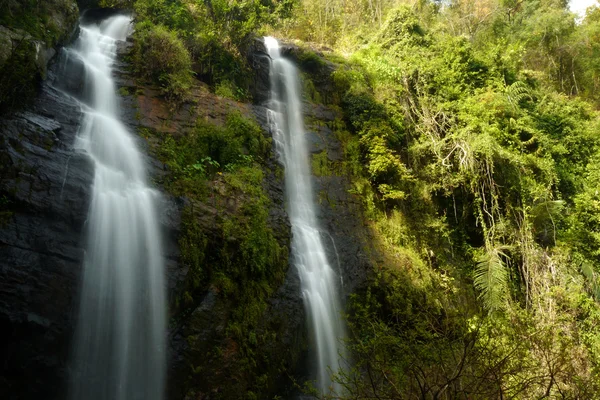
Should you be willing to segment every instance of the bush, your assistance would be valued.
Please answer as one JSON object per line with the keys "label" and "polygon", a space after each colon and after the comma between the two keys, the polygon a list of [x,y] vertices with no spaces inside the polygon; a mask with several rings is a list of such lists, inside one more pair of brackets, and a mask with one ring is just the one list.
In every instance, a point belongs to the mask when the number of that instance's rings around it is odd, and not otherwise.
{"label": "bush", "polygon": [[162,93],[172,100],[178,102],[186,99],[192,84],[192,63],[190,55],[183,43],[174,32],[163,26],[145,23],[136,25],[135,42],[133,53],[133,59],[136,73],[142,77],[160,85]]}

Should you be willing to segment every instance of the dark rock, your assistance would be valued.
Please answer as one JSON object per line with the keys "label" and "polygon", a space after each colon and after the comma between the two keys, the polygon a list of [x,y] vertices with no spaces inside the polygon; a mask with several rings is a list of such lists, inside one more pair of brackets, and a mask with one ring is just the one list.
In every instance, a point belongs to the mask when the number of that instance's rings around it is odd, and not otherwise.
{"label": "dark rock", "polygon": [[[80,21],[81,25],[86,25],[101,21],[115,15],[130,15],[131,11],[126,9],[116,8],[98,8],[97,2],[89,1],[85,2],[79,1],[80,5],[80,9],[83,10],[81,14]],[[82,7],[81,3],[85,3]]]}
{"label": "dark rock", "polygon": [[[364,249],[374,252],[369,245],[371,237],[367,226],[362,218],[362,206],[359,198],[349,192],[351,184],[348,178],[342,174],[339,168],[334,168],[332,175],[313,177],[319,222],[329,261],[340,275],[340,284],[344,304],[350,294],[366,282],[367,274],[371,269],[371,261]],[[305,101],[303,105],[305,118],[310,123],[305,127],[310,154],[326,151],[329,161],[333,164],[342,162],[344,157],[342,146],[331,128],[335,120],[342,117],[334,109],[325,105],[333,96],[331,74],[336,67],[319,54],[289,43],[280,43],[281,55],[290,59],[312,80],[325,104],[316,104]],[[295,337],[288,332],[285,341],[291,346],[306,346],[308,339],[307,327],[303,320],[298,320],[298,316],[305,317],[302,301],[298,296],[300,286],[296,269],[291,267],[285,283],[272,301],[272,317],[279,315],[289,319],[287,323],[288,328],[301,329],[302,337]],[[248,58],[256,70],[254,99],[261,105],[254,105],[253,111],[257,120],[266,132],[270,129],[267,115],[270,93],[269,70],[270,62],[261,39],[256,39]],[[298,383],[314,377],[308,369],[311,355],[296,348],[295,369],[289,370]],[[298,393],[281,390],[279,394],[292,398],[298,398]]]}
{"label": "dark rock", "polygon": [[33,9],[29,1],[17,0],[11,2],[12,12],[27,14],[29,23],[23,25],[23,21],[18,18],[8,18],[6,26],[0,26],[0,112],[4,113],[26,105],[37,89],[40,81],[46,77],[48,63],[55,56],[57,48],[71,42],[77,34],[78,8],[75,0],[49,0],[39,3]]}
{"label": "dark rock", "polygon": [[[371,269],[371,261],[364,250],[368,249],[373,252],[369,243],[372,239],[369,229],[362,217],[361,199],[356,195],[350,193],[351,184],[348,178],[337,168],[333,167],[330,175],[313,177],[315,195],[319,204],[317,213],[323,233],[323,242],[327,245],[328,257],[333,266],[337,268],[341,278],[341,286],[345,299],[367,280],[367,274]],[[304,102],[304,112],[310,122],[306,127],[307,139],[310,147],[309,151],[313,154],[325,151],[329,162],[334,166],[343,160],[343,150],[330,125],[337,118],[341,118],[334,110],[321,104],[313,104]]]}
{"label": "dark rock", "polygon": [[[219,222],[224,218],[212,205],[183,199],[177,199],[165,194],[165,225],[169,232],[166,240],[172,244],[167,246],[170,309],[172,321],[169,334],[170,353],[169,362],[168,399],[191,398],[195,399],[212,392],[227,393],[234,388],[248,385],[237,370],[237,344],[231,340],[226,330],[233,304],[231,299],[218,293],[211,287],[204,293],[194,293],[194,299],[200,299],[190,310],[175,305],[175,299],[180,299],[187,288],[188,271],[183,265],[177,263],[179,254],[177,243],[180,232],[181,213],[185,206],[193,206],[198,224],[210,241],[220,238]],[[214,124],[223,124],[227,114],[236,109],[246,115],[254,115],[268,136],[266,109],[258,106],[252,107],[219,98],[202,87],[194,89],[190,101],[173,110],[168,108],[159,92],[147,86],[137,86],[127,64],[120,61],[114,66],[117,72],[116,83],[121,93],[129,93],[122,97],[122,119],[134,132],[142,128],[163,134],[182,135],[193,130],[197,119],[201,118]],[[288,373],[281,372],[280,367],[293,372],[306,345],[307,335],[299,278],[295,269],[289,267],[284,282],[268,302],[268,309],[256,332],[275,333],[267,348],[261,348],[262,359],[273,360],[270,371],[259,371],[269,377],[271,395],[286,393],[291,384]],[[284,203],[284,190],[281,170],[273,152],[265,167],[265,188],[272,205],[269,210],[269,222],[276,238],[282,246],[289,248],[290,226]],[[160,182],[165,173],[163,164],[149,157],[150,173]],[[267,55],[266,84],[262,89],[265,100],[269,97],[268,68],[269,61]],[[118,49],[122,55],[129,50],[130,44],[124,44]],[[140,141],[140,146],[150,151],[149,141]],[[215,355],[215,348],[225,349],[226,355]],[[222,199],[228,203],[237,203],[236,199]],[[219,191],[218,196],[228,195]],[[201,370],[201,375],[195,376]]]}
{"label": "dark rock", "polygon": [[[349,193],[350,183],[345,176],[332,176],[314,177],[315,193],[320,199],[318,213],[321,226],[324,230],[324,243],[328,244],[329,260],[342,271],[344,298],[365,281],[370,262],[363,249],[367,247],[370,236],[369,231],[361,217],[360,199]],[[334,110],[323,104],[316,104],[305,101],[303,105],[305,115],[311,123],[307,127],[307,138],[311,153],[326,151],[329,160],[334,163],[343,160],[343,153],[341,145],[329,126],[336,118],[342,118]],[[311,51],[290,43],[283,42],[279,45],[282,56],[289,58],[304,71],[320,91],[324,99],[331,98],[331,73],[336,69],[334,65],[323,58],[319,51]],[[270,66],[262,38],[256,38],[250,49],[249,59],[257,70],[255,87],[262,88],[253,95],[262,105],[254,107],[254,114],[263,128],[268,131],[267,109],[270,93],[269,70]]]}
{"label": "dark rock", "polygon": [[252,43],[248,48],[246,56],[250,66],[254,72],[254,78],[251,85],[250,90],[255,103],[260,104],[267,102],[270,97],[270,89],[269,72],[271,59],[267,52],[262,38],[255,38]]}
{"label": "dark rock", "polygon": [[[76,306],[79,279],[83,257],[82,234],[86,219],[94,167],[88,156],[72,149],[81,115],[79,103],[45,82],[40,95],[29,109],[3,118],[0,122],[0,215],[0,292],[0,399],[53,399],[64,398],[64,384],[66,380],[69,343],[73,330],[73,310]],[[48,76],[55,78],[52,69]]]}
{"label": "dark rock", "polygon": [[80,10],[83,11],[94,8],[98,8],[99,6],[100,1],[98,0],[77,0],[77,4],[78,4]]}
{"label": "dark rock", "polygon": [[59,50],[61,53],[58,61],[55,67],[56,73],[60,74],[61,79],[54,79],[53,84],[54,87],[67,93],[85,103],[88,100],[84,94],[84,87],[85,67],[82,60],[72,49],[63,48]]}

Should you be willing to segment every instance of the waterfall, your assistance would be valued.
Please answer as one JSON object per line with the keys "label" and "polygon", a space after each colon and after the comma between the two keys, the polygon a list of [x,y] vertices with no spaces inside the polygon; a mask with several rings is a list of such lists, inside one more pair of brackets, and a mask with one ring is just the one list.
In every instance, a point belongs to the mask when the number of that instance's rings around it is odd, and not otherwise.
{"label": "waterfall", "polygon": [[339,394],[340,388],[331,382],[330,373],[340,371],[340,357],[345,358],[343,345],[341,341],[345,335],[340,313],[341,309],[337,284],[338,278],[327,258],[321,232],[317,222],[309,165],[309,154],[305,136],[300,89],[297,70],[291,62],[281,57],[277,40],[268,36],[264,40],[271,61],[271,104],[268,116],[280,161],[284,165],[287,203],[292,232],[292,260],[299,273],[303,300],[308,317],[315,348],[317,386],[322,393],[328,393],[331,386]]}
{"label": "waterfall", "polygon": [[118,118],[119,107],[112,72],[118,42],[125,39],[131,27],[130,16],[112,16],[101,23],[81,27],[80,38],[72,51],[85,65],[85,97],[87,104],[82,104],[84,115],[77,141],[76,147],[88,153],[95,163],[95,173],[92,198],[87,221],[87,244],[72,365],[72,372],[69,399],[76,400],[163,400],[166,361],[165,350],[166,311],[161,240],[155,207],[159,194],[148,186],[144,163],[133,138]]}

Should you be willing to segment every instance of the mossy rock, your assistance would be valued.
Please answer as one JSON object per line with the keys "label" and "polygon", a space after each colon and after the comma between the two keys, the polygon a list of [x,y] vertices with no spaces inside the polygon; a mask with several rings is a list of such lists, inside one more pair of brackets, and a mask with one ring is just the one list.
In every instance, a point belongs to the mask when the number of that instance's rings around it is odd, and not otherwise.
{"label": "mossy rock", "polygon": [[51,58],[56,54],[55,47],[66,43],[72,39],[78,20],[78,6],[73,0],[52,0],[41,2],[30,0],[9,0],[5,5],[5,10],[0,16],[0,113],[19,108],[28,103],[36,93],[36,89],[40,81],[45,78],[47,65]]}

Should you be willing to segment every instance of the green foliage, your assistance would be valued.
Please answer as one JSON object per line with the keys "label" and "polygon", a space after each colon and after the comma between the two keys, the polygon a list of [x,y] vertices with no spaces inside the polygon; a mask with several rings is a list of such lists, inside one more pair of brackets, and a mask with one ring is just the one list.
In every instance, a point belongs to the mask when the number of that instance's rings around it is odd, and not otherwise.
{"label": "green foliage", "polygon": [[46,68],[41,51],[62,44],[68,39],[76,25],[78,15],[76,5],[68,0],[50,0],[46,1],[32,0],[0,0],[0,57],[0,113],[21,108],[29,103],[36,94],[40,80],[45,78]]}
{"label": "green foliage", "polygon": [[[261,349],[275,341],[274,334],[263,322],[269,299],[282,282],[288,267],[287,260],[288,254],[287,243],[276,238],[269,217],[271,202],[265,190],[264,160],[270,156],[271,146],[258,124],[237,112],[231,112],[221,127],[202,121],[197,122],[195,129],[186,133],[156,135],[149,131],[143,132],[156,145],[155,152],[167,168],[163,183],[172,194],[186,197],[186,204],[181,217],[181,232],[177,241],[181,252],[180,261],[188,272],[179,297],[174,301],[175,319],[183,318],[192,313],[209,290],[219,293],[219,304],[225,304],[223,343],[233,343],[236,350],[227,355],[220,351],[193,356],[208,359],[226,368],[225,363],[242,379],[234,386],[228,381],[222,398],[231,398],[242,390],[253,390],[258,398],[269,389],[273,379],[263,373],[275,368]],[[194,348],[196,338],[188,338],[188,343]],[[191,366],[192,373],[200,373],[199,369]],[[211,376],[215,381],[221,378]]]}
{"label": "green foliage", "polygon": [[323,151],[319,153],[313,154],[311,163],[312,167],[312,173],[316,176],[329,176],[333,175],[333,169],[332,162],[329,160],[327,151],[323,149]]}
{"label": "green foliage", "polygon": [[[256,34],[264,25],[274,23],[280,18],[289,14],[290,1],[252,0],[248,1],[234,0],[190,0],[180,1],[158,0],[135,0],[134,9],[138,26],[163,26],[179,39],[191,57],[191,65],[185,67],[194,71],[196,77],[207,83],[221,95],[239,100],[248,99],[252,82],[252,72],[245,56],[248,47]],[[140,64],[140,68],[147,69],[150,75],[161,75],[161,68],[158,64],[146,66]],[[179,89],[188,80],[176,80],[175,88]]]}
{"label": "green foliage", "polygon": [[[181,254],[181,261],[189,268],[188,279],[188,285],[189,289],[192,293],[202,287],[202,284],[206,281],[208,273],[205,264],[208,241],[196,219],[193,207],[187,207],[182,214],[182,221],[181,234],[179,240],[179,246]],[[192,303],[193,299],[187,290],[184,303]]]}
{"label": "green foliage", "polygon": [[164,26],[159,25],[155,26],[148,23],[136,24],[135,38],[133,52],[133,61],[136,72],[143,78],[159,84],[162,92],[168,98],[175,102],[184,101],[192,85],[192,61],[189,53],[177,35]]}
{"label": "green foliage", "polygon": [[504,260],[511,259],[505,251],[509,249],[505,246],[490,248],[479,258],[474,274],[474,287],[480,291],[479,296],[486,308],[492,311],[504,308],[506,303],[509,291],[509,275],[507,267]]}
{"label": "green foliage", "polygon": [[255,162],[262,162],[270,151],[270,139],[265,137],[260,127],[254,122],[244,117],[238,112],[232,112],[226,117],[225,126],[221,127],[199,120],[194,131],[186,135],[176,136],[165,134],[161,139],[161,143],[157,150],[157,155],[170,168],[170,175],[165,183],[171,192],[180,195],[191,195],[203,197],[207,193],[206,180],[224,172],[232,172],[242,167],[251,165]]}
{"label": "green foliage", "polygon": [[134,6],[135,0],[101,0],[97,3],[100,7],[111,8],[117,8],[130,9]]}
{"label": "green foliage", "polygon": [[426,44],[423,40],[424,36],[424,30],[420,25],[418,17],[412,12],[410,8],[405,6],[391,11],[389,15],[375,39],[383,48],[395,48],[422,44]]}
{"label": "green foliage", "polygon": [[242,89],[236,86],[226,79],[217,84],[215,89],[215,93],[219,96],[235,100],[241,101],[248,98],[248,94]]}
{"label": "green foliage", "polygon": [[[331,76],[334,102],[344,117],[331,126],[344,149],[344,170],[352,181],[352,193],[361,199],[364,215],[372,229],[376,266],[366,288],[355,296],[350,311],[355,367],[338,378],[348,391],[342,398],[486,398],[597,397],[598,337],[588,329],[597,316],[598,277],[600,273],[599,178],[598,112],[577,93],[593,100],[597,85],[591,53],[595,55],[597,15],[593,10],[581,26],[575,25],[563,2],[459,1],[437,9],[423,2],[397,9],[398,2],[377,3],[389,12],[374,36],[354,20],[355,30],[323,40],[351,54],[344,59],[329,57],[339,66]],[[325,164],[319,155],[313,157],[313,169],[319,173]],[[327,29],[323,24],[305,37],[314,38]],[[337,21],[340,27],[350,24],[351,13]],[[581,314],[577,309],[584,304],[592,309]],[[588,62],[587,74],[580,66]]]}
{"label": "green foliage", "polygon": [[67,0],[49,0],[45,1],[35,0],[4,0],[0,2],[1,11],[0,16],[0,25],[17,30],[21,33],[25,33],[38,40],[44,41],[47,46],[51,47],[66,39],[71,32],[67,31],[74,27],[70,26],[77,21],[77,8],[73,7],[73,3]]}

